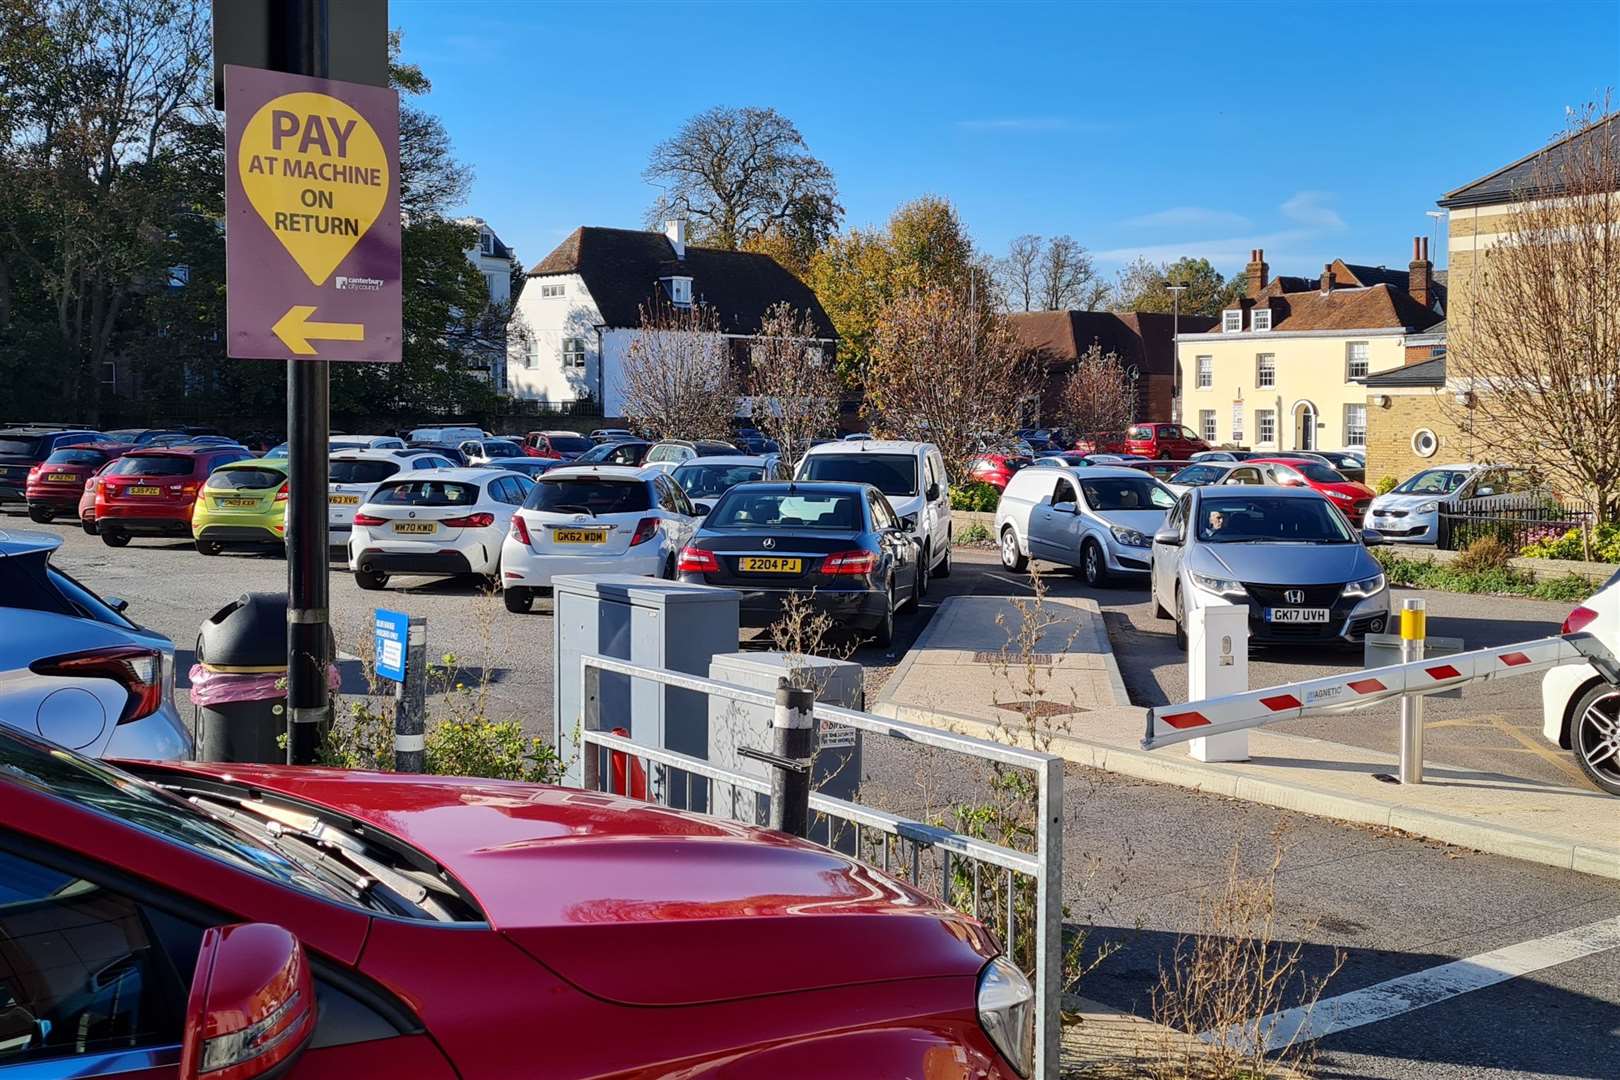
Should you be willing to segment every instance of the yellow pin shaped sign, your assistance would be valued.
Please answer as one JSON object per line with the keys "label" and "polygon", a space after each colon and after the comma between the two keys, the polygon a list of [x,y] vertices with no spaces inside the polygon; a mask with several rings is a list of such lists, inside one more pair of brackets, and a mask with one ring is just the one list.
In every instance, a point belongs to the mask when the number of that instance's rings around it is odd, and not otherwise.
{"label": "yellow pin shaped sign", "polygon": [[386,203],[390,185],[389,159],[376,133],[363,117],[345,102],[325,94],[301,92],[279,96],[258,109],[244,129],[238,155],[239,177],[251,205],[315,286],[322,285],[372,225]]}

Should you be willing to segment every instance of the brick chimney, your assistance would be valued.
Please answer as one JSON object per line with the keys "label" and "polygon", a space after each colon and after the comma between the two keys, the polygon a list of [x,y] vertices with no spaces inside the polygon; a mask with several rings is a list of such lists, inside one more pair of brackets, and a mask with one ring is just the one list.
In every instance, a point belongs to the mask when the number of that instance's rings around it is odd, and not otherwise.
{"label": "brick chimney", "polygon": [[1251,261],[1246,265],[1246,270],[1248,286],[1247,294],[1250,299],[1257,298],[1268,282],[1268,266],[1264,259],[1263,249],[1251,249]]}
{"label": "brick chimney", "polygon": [[1429,258],[1428,241],[1427,237],[1413,237],[1413,254],[1409,269],[1409,293],[1419,304],[1426,308],[1432,307],[1434,296],[1433,266]]}
{"label": "brick chimney", "polygon": [[1335,276],[1330,262],[1324,265],[1320,281],[1320,287],[1323,294],[1332,293],[1335,283]]}

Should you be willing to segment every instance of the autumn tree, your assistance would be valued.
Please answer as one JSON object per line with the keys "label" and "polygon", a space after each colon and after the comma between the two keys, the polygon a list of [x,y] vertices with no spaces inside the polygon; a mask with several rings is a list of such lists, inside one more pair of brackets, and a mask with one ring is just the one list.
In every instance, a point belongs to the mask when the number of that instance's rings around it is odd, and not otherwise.
{"label": "autumn tree", "polygon": [[1186,257],[1169,264],[1154,263],[1142,258],[1135,260],[1120,272],[1112,291],[1112,306],[1114,311],[1172,313],[1175,299],[1166,287],[1169,283],[1185,284],[1188,290],[1180,295],[1180,313],[1214,316],[1245,292],[1247,285],[1245,276],[1239,273],[1228,280],[1214,268],[1207,259]]}
{"label": "autumn tree", "polygon": [[700,304],[678,307],[663,301],[641,307],[639,330],[628,347],[622,365],[619,388],[626,418],[638,429],[664,437],[695,439],[729,437],[737,409],[738,389],[727,343],[713,309]]}
{"label": "autumn tree", "polygon": [[1103,353],[1099,340],[1095,340],[1079,359],[1075,368],[1065,375],[1058,389],[1055,411],[1057,423],[1078,434],[1120,431],[1135,422],[1138,399],[1138,373],[1134,366],[1126,365],[1115,352]]}
{"label": "autumn tree", "polygon": [[1022,420],[1023,409],[1036,390],[1036,366],[1017,339],[1005,317],[995,314],[956,288],[939,286],[905,292],[885,307],[875,330],[866,386],[877,430],[889,436],[933,442],[940,448],[953,483],[966,482],[968,465],[979,449],[982,435],[1009,432]]}
{"label": "autumn tree", "polygon": [[771,108],[747,107],[738,109],[715,107],[688,119],[673,137],[655,146],[642,178],[662,191],[647,215],[648,224],[656,229],[668,218],[683,217],[690,221],[693,242],[736,251],[766,235],[775,234],[803,265],[836,232],[843,215],[831,169],[811,154],[800,132],[790,120]]}
{"label": "autumn tree", "polygon": [[836,430],[841,385],[830,352],[830,343],[820,341],[821,332],[810,311],[798,311],[784,301],[768,309],[750,351],[748,386],[753,405],[752,416],[756,425],[779,445],[781,455],[790,468],[800,460],[814,439],[832,435]]}
{"label": "autumn tree", "polygon": [[1037,309],[1041,263],[1045,245],[1042,237],[1034,234],[1024,234],[1016,237],[1010,242],[1007,255],[998,262],[996,270],[1000,281],[1002,294],[1008,308],[1027,312]]}
{"label": "autumn tree", "polygon": [[1603,115],[1591,107],[1574,117],[1565,136],[1538,159],[1514,202],[1503,210],[1496,243],[1474,255],[1464,291],[1457,288],[1449,318],[1448,380],[1461,389],[1442,398],[1451,420],[1495,455],[1540,467],[1563,490],[1584,493],[1593,500],[1598,523],[1616,520],[1620,507],[1620,353],[1620,112]]}
{"label": "autumn tree", "polygon": [[988,273],[954,207],[944,198],[928,195],[902,205],[882,230],[853,229],[830,240],[811,262],[809,282],[839,333],[838,369],[847,386],[859,386],[870,358],[876,328],[886,307],[905,292],[938,288],[957,289],[967,301],[989,307],[995,298]]}

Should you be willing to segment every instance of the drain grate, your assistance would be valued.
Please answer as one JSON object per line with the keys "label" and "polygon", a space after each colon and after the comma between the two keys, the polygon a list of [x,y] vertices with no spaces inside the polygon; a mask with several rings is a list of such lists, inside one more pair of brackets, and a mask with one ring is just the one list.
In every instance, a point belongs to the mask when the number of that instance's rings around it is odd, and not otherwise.
{"label": "drain grate", "polygon": [[1053,701],[1042,700],[1033,702],[996,702],[993,707],[1022,715],[1026,714],[1041,718],[1060,716],[1089,711],[1087,708],[1075,705],[1066,705]]}
{"label": "drain grate", "polygon": [[1026,658],[1019,657],[995,651],[979,651],[974,653],[974,663],[991,664],[1005,663],[1020,667],[1025,665],[1026,661],[1036,666],[1049,666],[1053,664],[1055,659],[1054,654],[1033,654]]}

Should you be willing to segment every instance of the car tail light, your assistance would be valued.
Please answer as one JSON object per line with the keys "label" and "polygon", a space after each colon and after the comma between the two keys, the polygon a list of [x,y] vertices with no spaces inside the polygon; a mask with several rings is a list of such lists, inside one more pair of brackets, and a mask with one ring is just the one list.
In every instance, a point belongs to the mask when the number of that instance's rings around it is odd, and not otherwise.
{"label": "car tail light", "polygon": [[284,483],[277,491],[273,501],[280,503],[288,501],[289,495],[289,484]]}
{"label": "car tail light", "polygon": [[1561,629],[1562,634],[1571,634],[1578,633],[1598,617],[1598,612],[1584,606],[1579,606],[1573,610],[1563,623]]}
{"label": "car tail light", "polygon": [[658,534],[659,519],[652,517],[644,517],[639,521],[634,534],[630,542],[630,546],[636,546],[651,540]]}
{"label": "car tail light", "polygon": [[41,467],[40,465],[35,465],[28,470],[27,477],[28,481],[33,481],[37,476]]}
{"label": "car tail light", "polygon": [[106,678],[117,682],[129,692],[129,698],[117,723],[127,723],[152,715],[163,705],[162,654],[156,649],[139,646],[117,646],[40,659],[30,664],[30,670],[37,675],[71,678]]}
{"label": "car tail light", "polygon": [[443,520],[439,523],[448,528],[475,528],[488,527],[494,523],[494,515],[486,511]]}
{"label": "car tail light", "polygon": [[834,554],[828,556],[823,563],[821,572],[830,575],[862,575],[871,573],[876,569],[878,558],[876,554],[870,551],[858,549]]}
{"label": "car tail light", "polygon": [[514,515],[511,526],[510,536],[526,546],[532,546],[532,540],[525,519],[520,515]]}
{"label": "car tail light", "polygon": [[385,524],[387,519],[367,514],[357,512],[353,517],[352,524],[359,526],[370,527],[380,526]]}
{"label": "car tail light", "polygon": [[677,565],[677,573],[720,573],[720,566],[714,553],[701,548],[685,547],[680,554]]}

